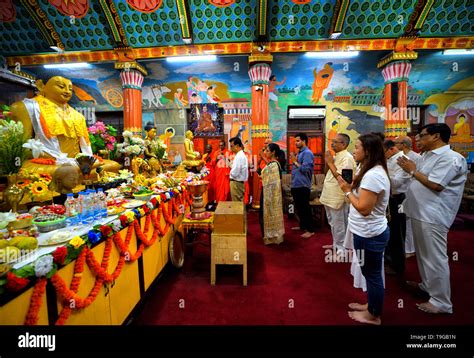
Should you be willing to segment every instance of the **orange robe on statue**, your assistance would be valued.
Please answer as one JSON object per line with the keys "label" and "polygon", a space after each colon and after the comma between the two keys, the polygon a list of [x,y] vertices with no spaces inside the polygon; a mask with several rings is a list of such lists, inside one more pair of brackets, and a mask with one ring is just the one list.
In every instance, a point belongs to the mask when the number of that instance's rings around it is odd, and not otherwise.
{"label": "orange robe on statue", "polygon": [[215,196],[214,200],[218,203],[220,201],[228,201],[230,194],[230,167],[226,165],[226,160],[231,154],[230,150],[225,149],[221,152],[217,151],[213,153],[214,173],[214,184],[215,182],[214,191]]}

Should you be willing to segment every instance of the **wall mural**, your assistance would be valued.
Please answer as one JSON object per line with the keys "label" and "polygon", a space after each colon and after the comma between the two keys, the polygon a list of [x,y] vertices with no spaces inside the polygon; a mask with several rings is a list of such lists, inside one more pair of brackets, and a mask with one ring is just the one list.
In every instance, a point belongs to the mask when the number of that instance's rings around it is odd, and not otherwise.
{"label": "wall mural", "polygon": [[[381,101],[384,85],[383,77],[375,65],[387,52],[362,52],[358,57],[345,59],[313,59],[300,54],[275,54],[271,72],[275,75],[270,98],[270,127],[275,141],[286,149],[287,105],[325,105],[327,110],[326,121],[326,135],[330,140],[337,131],[348,133],[353,140],[361,133],[384,130],[384,109]],[[474,65],[469,56],[444,56],[440,51],[420,52],[419,59],[413,64],[408,85],[408,105],[428,105],[428,122],[445,121],[453,132],[452,145],[466,156],[473,155],[474,149],[473,139],[474,131]],[[349,149],[353,150],[353,143]]]}
{"label": "wall mural", "polygon": [[[347,59],[313,59],[300,54],[275,54],[269,91],[270,111],[270,124],[273,140],[286,149],[287,105],[325,105],[327,109],[326,134],[329,139],[338,131],[348,133],[353,140],[361,133],[384,130],[384,111],[381,98],[384,86],[383,77],[375,65],[387,52],[360,52],[358,57]],[[215,104],[224,109],[224,133],[230,136],[241,135],[247,142],[247,148],[251,149],[251,107],[250,81],[248,75],[248,59],[244,56],[229,56],[210,62],[172,63],[162,60],[152,60],[139,62],[149,71],[143,85],[143,98],[144,124],[152,117],[163,129],[171,125],[176,126],[177,131],[172,143],[181,143],[187,119],[187,112],[192,105],[206,103]],[[445,56],[439,51],[420,51],[418,60],[413,63],[408,86],[408,105],[428,105],[427,118],[429,122],[445,121],[453,131],[452,143],[455,148],[473,161],[474,145],[472,137],[474,133],[474,65],[469,56]],[[75,107],[94,108],[96,112],[109,111],[122,111],[123,99],[119,75],[111,63],[94,65],[82,70],[47,70],[37,67],[28,68],[38,78],[47,79],[56,74],[72,79],[74,86],[74,94],[71,104]]]}

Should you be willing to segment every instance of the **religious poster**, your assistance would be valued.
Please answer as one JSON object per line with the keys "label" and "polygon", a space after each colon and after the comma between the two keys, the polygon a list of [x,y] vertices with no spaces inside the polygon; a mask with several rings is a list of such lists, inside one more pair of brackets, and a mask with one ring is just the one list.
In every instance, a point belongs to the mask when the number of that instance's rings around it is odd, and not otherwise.
{"label": "religious poster", "polygon": [[203,103],[198,104],[192,104],[188,118],[188,130],[192,131],[194,137],[215,137],[223,135],[223,116],[217,104]]}

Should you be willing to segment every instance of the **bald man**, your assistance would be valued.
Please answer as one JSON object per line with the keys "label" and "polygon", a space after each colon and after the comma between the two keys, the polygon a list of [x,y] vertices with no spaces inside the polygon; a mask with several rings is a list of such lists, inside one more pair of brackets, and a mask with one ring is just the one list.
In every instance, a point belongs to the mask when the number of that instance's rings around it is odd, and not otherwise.
{"label": "bald man", "polygon": [[[417,153],[412,150],[412,139],[406,136],[401,136],[394,139],[395,146],[406,155],[409,159],[413,161],[418,165],[421,158],[421,155]],[[414,247],[412,228],[409,217],[406,217],[406,224],[405,247],[405,254],[407,258],[411,257],[415,255],[415,245]]]}

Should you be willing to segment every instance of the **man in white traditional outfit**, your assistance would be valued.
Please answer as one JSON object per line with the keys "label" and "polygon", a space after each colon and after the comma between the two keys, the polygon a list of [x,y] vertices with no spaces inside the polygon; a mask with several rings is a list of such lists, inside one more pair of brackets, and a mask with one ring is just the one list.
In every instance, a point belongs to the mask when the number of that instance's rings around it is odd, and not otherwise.
{"label": "man in white traditional outfit", "polygon": [[428,313],[452,313],[449,260],[447,253],[447,238],[450,227],[454,221],[461,202],[465,182],[467,178],[467,166],[466,159],[460,154],[450,149],[449,142],[451,131],[447,124],[441,123],[424,125],[419,133],[420,141],[425,152],[418,164],[402,156],[398,160],[398,164],[413,177],[408,190],[402,208],[406,214],[411,219],[418,267],[422,282],[418,284],[409,281],[410,286],[420,289],[430,296],[430,300],[416,305],[421,310]]}

